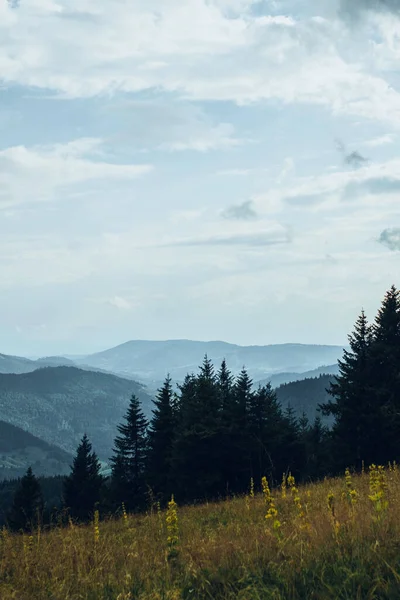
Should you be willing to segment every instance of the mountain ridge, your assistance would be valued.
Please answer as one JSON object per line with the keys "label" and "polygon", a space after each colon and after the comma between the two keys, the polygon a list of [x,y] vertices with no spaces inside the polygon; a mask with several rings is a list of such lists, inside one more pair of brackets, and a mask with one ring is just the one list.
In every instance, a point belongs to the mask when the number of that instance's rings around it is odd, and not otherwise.
{"label": "mountain ridge", "polygon": [[245,366],[253,380],[260,380],[275,374],[285,372],[301,373],[334,363],[342,356],[344,347],[331,345],[303,344],[294,343],[242,346],[221,341],[211,342],[180,340],[151,341],[147,340],[131,340],[112,348],[77,359],[75,364],[113,372],[122,377],[130,376],[144,382],[163,380],[168,373],[174,380],[183,380],[187,372],[196,372],[206,353],[217,369],[224,357],[229,367],[235,375]]}

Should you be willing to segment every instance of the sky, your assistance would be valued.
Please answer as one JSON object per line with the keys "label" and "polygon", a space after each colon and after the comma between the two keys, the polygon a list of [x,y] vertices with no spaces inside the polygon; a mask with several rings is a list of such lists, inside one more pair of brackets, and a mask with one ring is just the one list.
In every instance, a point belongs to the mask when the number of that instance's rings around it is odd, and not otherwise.
{"label": "sky", "polygon": [[41,0],[0,0],[0,352],[27,356],[92,353],[132,339],[175,339],[222,340],[243,345],[283,343],[344,344],[362,307],[372,321],[387,288],[400,284],[400,11],[397,0]]}

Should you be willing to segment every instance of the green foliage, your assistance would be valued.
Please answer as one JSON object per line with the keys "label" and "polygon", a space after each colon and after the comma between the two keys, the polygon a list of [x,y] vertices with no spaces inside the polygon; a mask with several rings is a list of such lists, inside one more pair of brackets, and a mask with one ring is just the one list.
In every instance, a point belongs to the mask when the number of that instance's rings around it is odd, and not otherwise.
{"label": "green foliage", "polygon": [[70,516],[81,521],[87,521],[91,519],[96,506],[100,501],[103,483],[103,478],[100,474],[100,464],[96,454],[92,450],[92,446],[86,434],[85,433],[77,449],[76,455],[73,462],[72,470],[69,476],[65,478],[64,485],[64,503],[69,512]]}
{"label": "green foliage", "polygon": [[8,525],[13,530],[29,531],[35,528],[41,522],[43,507],[43,499],[40,484],[33,473],[30,466],[26,473],[19,483],[14,495],[13,502],[8,518]]}
{"label": "green foliage", "polygon": [[165,381],[163,386],[159,391],[154,401],[154,406],[153,415],[148,432],[147,473],[147,482],[151,489],[164,501],[172,495],[172,456],[175,432],[174,394],[172,389],[170,376],[168,376]]}
{"label": "green foliage", "polygon": [[111,460],[112,466],[111,489],[112,498],[117,506],[124,502],[128,510],[137,510],[143,506],[145,501],[145,475],[147,451],[148,447],[147,432],[148,423],[142,412],[139,399],[133,393],[125,418],[125,422],[117,427],[120,435],[115,438],[114,447],[114,454]]}

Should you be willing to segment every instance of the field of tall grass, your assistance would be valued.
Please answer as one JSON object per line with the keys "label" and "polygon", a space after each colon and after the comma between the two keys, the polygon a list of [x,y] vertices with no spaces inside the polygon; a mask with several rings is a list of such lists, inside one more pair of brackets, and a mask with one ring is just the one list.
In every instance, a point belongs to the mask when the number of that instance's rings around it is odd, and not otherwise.
{"label": "field of tall grass", "polygon": [[347,471],[344,477],[297,487],[293,477],[284,478],[280,488],[271,492],[265,478],[257,494],[257,482],[249,482],[249,495],[220,502],[181,508],[171,501],[166,511],[154,505],[146,515],[130,516],[124,510],[120,519],[103,520],[97,512],[92,524],[84,526],[54,527],[49,531],[35,531],[30,535],[12,534],[3,528],[0,545],[0,600],[129,600],[228,599],[239,598],[244,600],[329,599],[365,600],[400,599],[400,471],[395,464],[385,468],[372,466],[364,473],[354,476]]}

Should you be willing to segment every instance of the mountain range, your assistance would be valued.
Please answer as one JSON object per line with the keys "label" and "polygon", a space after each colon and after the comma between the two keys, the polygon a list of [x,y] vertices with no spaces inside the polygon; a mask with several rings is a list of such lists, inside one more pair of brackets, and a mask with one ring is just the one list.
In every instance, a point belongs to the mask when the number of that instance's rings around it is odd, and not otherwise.
{"label": "mountain range", "polygon": [[57,446],[50,444],[22,429],[4,421],[0,421],[0,479],[9,479],[19,477],[25,473],[27,468],[31,465],[36,475],[45,475],[47,476],[68,474],[73,459],[72,455],[66,452]]}
{"label": "mountain range", "polygon": [[175,384],[183,380],[187,372],[196,372],[206,353],[218,370],[223,357],[235,375],[245,366],[257,387],[270,381],[284,407],[290,404],[299,415],[304,410],[311,420],[315,417],[317,404],[326,400],[325,389],[338,370],[337,359],[343,354],[343,348],[336,346],[315,346],[296,344],[244,347],[222,342],[196,342],[185,340],[174,340],[165,342],[133,341],[102,352],[86,356],[74,357],[51,356],[34,360],[26,358],[0,354],[0,479],[20,475],[31,463],[38,474],[62,474],[68,471],[74,453],[83,433],[87,432],[101,461],[106,463],[111,455],[117,427],[125,414],[132,392],[139,396],[146,417],[151,417],[152,398],[169,372]]}
{"label": "mountain range", "polygon": [[152,341],[133,340],[104,351],[75,359],[74,362],[78,365],[112,372],[124,377],[129,376],[148,384],[162,381],[168,373],[174,381],[182,381],[188,372],[197,372],[205,353],[218,369],[224,357],[230,370],[236,375],[245,366],[251,378],[255,381],[261,380],[282,372],[299,373],[310,371],[325,365],[336,363],[343,353],[343,347],[339,346],[295,344],[287,344],[256,346],[240,346],[219,341],[201,342],[186,340]]}
{"label": "mountain range", "polygon": [[82,435],[86,432],[91,440],[100,458],[105,460],[109,458],[116,433],[116,428],[126,412],[132,392],[136,394],[142,402],[144,412],[149,416],[151,409],[151,398],[139,383],[112,375],[70,367],[46,367],[24,374],[0,374],[0,419],[19,427],[47,442],[58,446],[66,452],[74,453]]}

